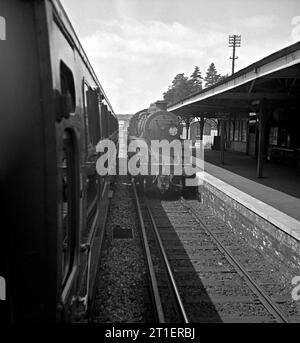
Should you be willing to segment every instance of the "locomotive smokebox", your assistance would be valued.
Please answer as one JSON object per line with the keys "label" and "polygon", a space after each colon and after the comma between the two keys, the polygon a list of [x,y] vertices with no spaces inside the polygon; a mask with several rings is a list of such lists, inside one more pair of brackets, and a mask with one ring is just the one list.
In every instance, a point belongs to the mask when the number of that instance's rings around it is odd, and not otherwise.
{"label": "locomotive smokebox", "polygon": [[160,109],[161,110],[162,110],[166,111],[167,109],[168,102],[164,100],[159,100],[155,102],[156,107]]}

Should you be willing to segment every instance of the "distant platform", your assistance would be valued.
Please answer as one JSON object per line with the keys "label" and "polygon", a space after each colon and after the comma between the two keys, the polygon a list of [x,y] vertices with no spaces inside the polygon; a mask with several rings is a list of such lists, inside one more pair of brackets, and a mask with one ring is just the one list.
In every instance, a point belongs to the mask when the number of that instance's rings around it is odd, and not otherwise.
{"label": "distant platform", "polygon": [[[224,165],[220,165],[220,152],[208,149],[204,150],[204,157],[205,161],[221,168],[229,171],[236,175],[237,174],[260,185],[267,186],[267,188],[262,187],[260,191],[252,195],[254,196],[263,197],[261,201],[267,201],[270,196],[264,197],[265,193],[269,194],[269,188],[279,191],[300,199],[300,167],[289,166],[278,163],[269,162],[265,161],[264,166],[264,178],[257,178],[256,175],[257,161],[255,157],[248,156],[243,153],[227,151],[225,153],[225,161]],[[240,189],[248,192],[249,188],[247,183],[240,184],[240,180],[234,176],[231,180],[231,184],[240,187]],[[229,173],[225,174],[227,179],[232,174]],[[222,174],[218,174],[218,178],[222,179]],[[211,168],[208,163],[207,164],[207,168]],[[213,170],[217,173],[217,169]],[[255,189],[259,188],[257,185]]]}

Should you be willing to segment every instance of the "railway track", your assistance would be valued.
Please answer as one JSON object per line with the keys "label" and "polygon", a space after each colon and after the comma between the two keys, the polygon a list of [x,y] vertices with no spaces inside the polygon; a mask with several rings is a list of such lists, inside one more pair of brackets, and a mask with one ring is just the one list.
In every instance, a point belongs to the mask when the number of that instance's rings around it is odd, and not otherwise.
{"label": "railway track", "polygon": [[158,322],[179,322],[183,323],[194,322],[289,322],[289,319],[276,303],[256,281],[249,272],[251,266],[245,267],[234,256],[229,248],[209,226],[203,221],[194,208],[195,201],[181,198],[174,201],[160,201],[147,198],[143,195],[139,195],[133,182],[134,193],[147,261],[148,272],[155,316]]}
{"label": "railway track", "polygon": [[[179,291],[170,265],[161,239],[151,210],[145,197],[139,197],[134,180],[132,178],[132,184],[140,226],[142,234],[142,242],[144,247],[145,259],[147,262],[147,271],[149,280],[150,290],[156,320],[160,323],[164,323],[169,321],[172,315],[169,312],[167,316],[163,308],[170,310],[169,305],[171,305],[177,321],[185,323],[189,323]],[[160,261],[160,268],[165,270],[164,281],[166,281],[168,289],[171,295],[171,299],[165,300],[161,295],[165,292],[161,292],[162,288],[166,288],[165,283],[159,284],[155,269],[155,265],[159,269],[157,262],[153,261],[153,243],[151,251],[151,244],[150,240],[155,241],[156,245],[156,259],[159,255]],[[149,235],[153,237],[149,239]],[[149,217],[146,220],[145,217]]]}
{"label": "railway track", "polygon": [[285,323],[289,322],[288,318],[285,314],[278,306],[269,296],[265,291],[256,281],[250,274],[245,266],[240,263],[226,246],[218,237],[204,222],[193,207],[191,205],[191,201],[190,203],[182,198],[181,203],[183,204],[193,217],[203,229],[207,235],[211,238],[219,250],[233,267],[236,271],[259,300],[261,303],[269,313],[271,315],[275,318],[276,322]]}

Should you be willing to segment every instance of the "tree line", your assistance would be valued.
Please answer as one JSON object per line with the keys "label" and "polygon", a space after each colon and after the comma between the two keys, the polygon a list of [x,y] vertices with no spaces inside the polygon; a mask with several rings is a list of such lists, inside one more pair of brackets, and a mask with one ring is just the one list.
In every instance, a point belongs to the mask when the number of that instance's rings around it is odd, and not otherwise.
{"label": "tree line", "polygon": [[229,76],[225,75],[218,74],[217,70],[214,63],[211,63],[207,70],[205,78],[203,78],[199,67],[196,65],[194,70],[190,77],[186,77],[184,73],[180,73],[175,76],[172,82],[167,91],[163,93],[164,99],[171,105],[194,93],[201,91],[202,89],[213,85]]}

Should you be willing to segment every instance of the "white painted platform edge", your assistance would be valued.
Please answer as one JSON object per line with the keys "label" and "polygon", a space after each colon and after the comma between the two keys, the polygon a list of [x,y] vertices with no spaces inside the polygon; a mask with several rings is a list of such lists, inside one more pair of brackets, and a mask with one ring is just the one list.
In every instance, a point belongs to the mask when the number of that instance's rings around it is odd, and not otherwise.
{"label": "white painted platform edge", "polygon": [[297,220],[261,201],[234,187],[203,171],[196,173],[198,179],[208,183],[234,200],[244,206],[264,219],[288,234],[293,237],[300,242],[300,221]]}

